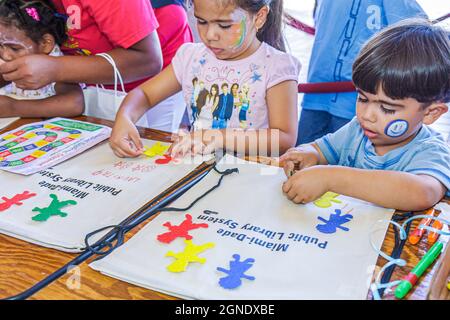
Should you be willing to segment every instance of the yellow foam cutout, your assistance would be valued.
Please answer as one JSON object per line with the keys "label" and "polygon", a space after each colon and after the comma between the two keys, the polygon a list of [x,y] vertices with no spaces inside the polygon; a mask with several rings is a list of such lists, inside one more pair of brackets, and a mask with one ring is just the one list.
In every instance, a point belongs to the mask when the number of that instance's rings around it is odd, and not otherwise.
{"label": "yellow foam cutout", "polygon": [[339,196],[339,194],[332,192],[326,192],[322,197],[315,201],[314,200],[314,205],[315,205],[320,208],[327,208],[331,207],[333,202],[336,203],[341,203],[343,202],[335,198]]}
{"label": "yellow foam cutout", "polygon": [[175,273],[184,272],[188,268],[189,263],[196,262],[203,264],[207,261],[205,258],[198,257],[198,253],[199,254],[208,249],[215,247],[215,244],[211,242],[201,245],[196,245],[190,240],[184,240],[185,244],[186,244],[185,248],[182,252],[176,253],[171,251],[167,252],[166,257],[172,257],[178,259],[168,266],[167,267],[168,271]]}
{"label": "yellow foam cutout", "polygon": [[144,152],[143,154],[151,158],[158,156],[164,156],[165,153],[169,150],[170,146],[161,144],[162,143],[158,142],[156,143],[150,147],[146,147],[144,148]]}

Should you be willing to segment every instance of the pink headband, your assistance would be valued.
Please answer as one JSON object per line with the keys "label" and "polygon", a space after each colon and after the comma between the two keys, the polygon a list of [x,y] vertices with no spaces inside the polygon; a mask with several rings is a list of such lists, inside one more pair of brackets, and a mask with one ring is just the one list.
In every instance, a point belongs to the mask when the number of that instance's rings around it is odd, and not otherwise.
{"label": "pink headband", "polygon": [[28,15],[34,19],[34,20],[39,22],[40,21],[40,17],[38,12],[36,8],[32,7],[31,8],[27,8],[25,9]]}

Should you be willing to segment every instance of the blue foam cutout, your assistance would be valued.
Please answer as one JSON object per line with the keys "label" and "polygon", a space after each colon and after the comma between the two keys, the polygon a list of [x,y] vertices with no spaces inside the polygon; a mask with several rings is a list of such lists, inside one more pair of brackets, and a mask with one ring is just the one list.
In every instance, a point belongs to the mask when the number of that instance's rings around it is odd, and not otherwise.
{"label": "blue foam cutout", "polygon": [[353,218],[353,216],[349,214],[342,215],[342,210],[340,209],[336,209],[334,214],[330,214],[329,221],[322,217],[317,218],[325,224],[321,224],[317,225],[316,228],[319,232],[326,234],[331,234],[336,232],[338,228],[344,231],[348,232],[349,228],[342,226],[344,224],[350,222]]}
{"label": "blue foam cutout", "polygon": [[227,289],[236,289],[242,285],[242,279],[246,279],[252,281],[256,279],[255,277],[246,275],[245,272],[250,269],[255,261],[255,259],[249,258],[243,261],[240,261],[240,254],[234,254],[233,257],[234,260],[230,261],[229,264],[230,269],[229,270],[219,267],[216,270],[224,273],[228,276],[223,277],[219,280],[219,284],[222,288]]}

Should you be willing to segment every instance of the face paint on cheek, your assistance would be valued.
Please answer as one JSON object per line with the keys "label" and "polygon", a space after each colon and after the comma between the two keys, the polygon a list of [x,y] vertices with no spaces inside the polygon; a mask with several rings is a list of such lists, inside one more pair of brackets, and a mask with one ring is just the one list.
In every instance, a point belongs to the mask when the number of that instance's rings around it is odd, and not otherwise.
{"label": "face paint on cheek", "polygon": [[26,50],[31,50],[34,48],[30,45],[28,46],[14,38],[11,38],[4,35],[0,34],[0,45],[3,46],[10,46],[12,45],[19,46]]}
{"label": "face paint on cheek", "polygon": [[402,136],[407,132],[409,128],[409,124],[406,120],[398,119],[390,122],[386,127],[384,133],[389,137],[393,138],[397,138]]}
{"label": "face paint on cheek", "polygon": [[241,22],[238,26],[237,30],[235,31],[236,35],[236,39],[234,45],[233,44],[233,49],[237,50],[241,48],[245,40],[247,34],[246,17],[245,19],[241,21]]}

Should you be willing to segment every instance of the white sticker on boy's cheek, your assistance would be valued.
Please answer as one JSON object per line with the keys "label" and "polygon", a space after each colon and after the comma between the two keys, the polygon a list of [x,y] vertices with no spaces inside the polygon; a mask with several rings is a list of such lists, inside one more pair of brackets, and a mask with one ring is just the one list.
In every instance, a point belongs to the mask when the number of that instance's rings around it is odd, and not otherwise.
{"label": "white sticker on boy's cheek", "polygon": [[385,130],[385,134],[390,137],[393,138],[397,138],[403,135],[407,132],[409,128],[409,123],[405,120],[399,119],[391,121],[386,127]]}

